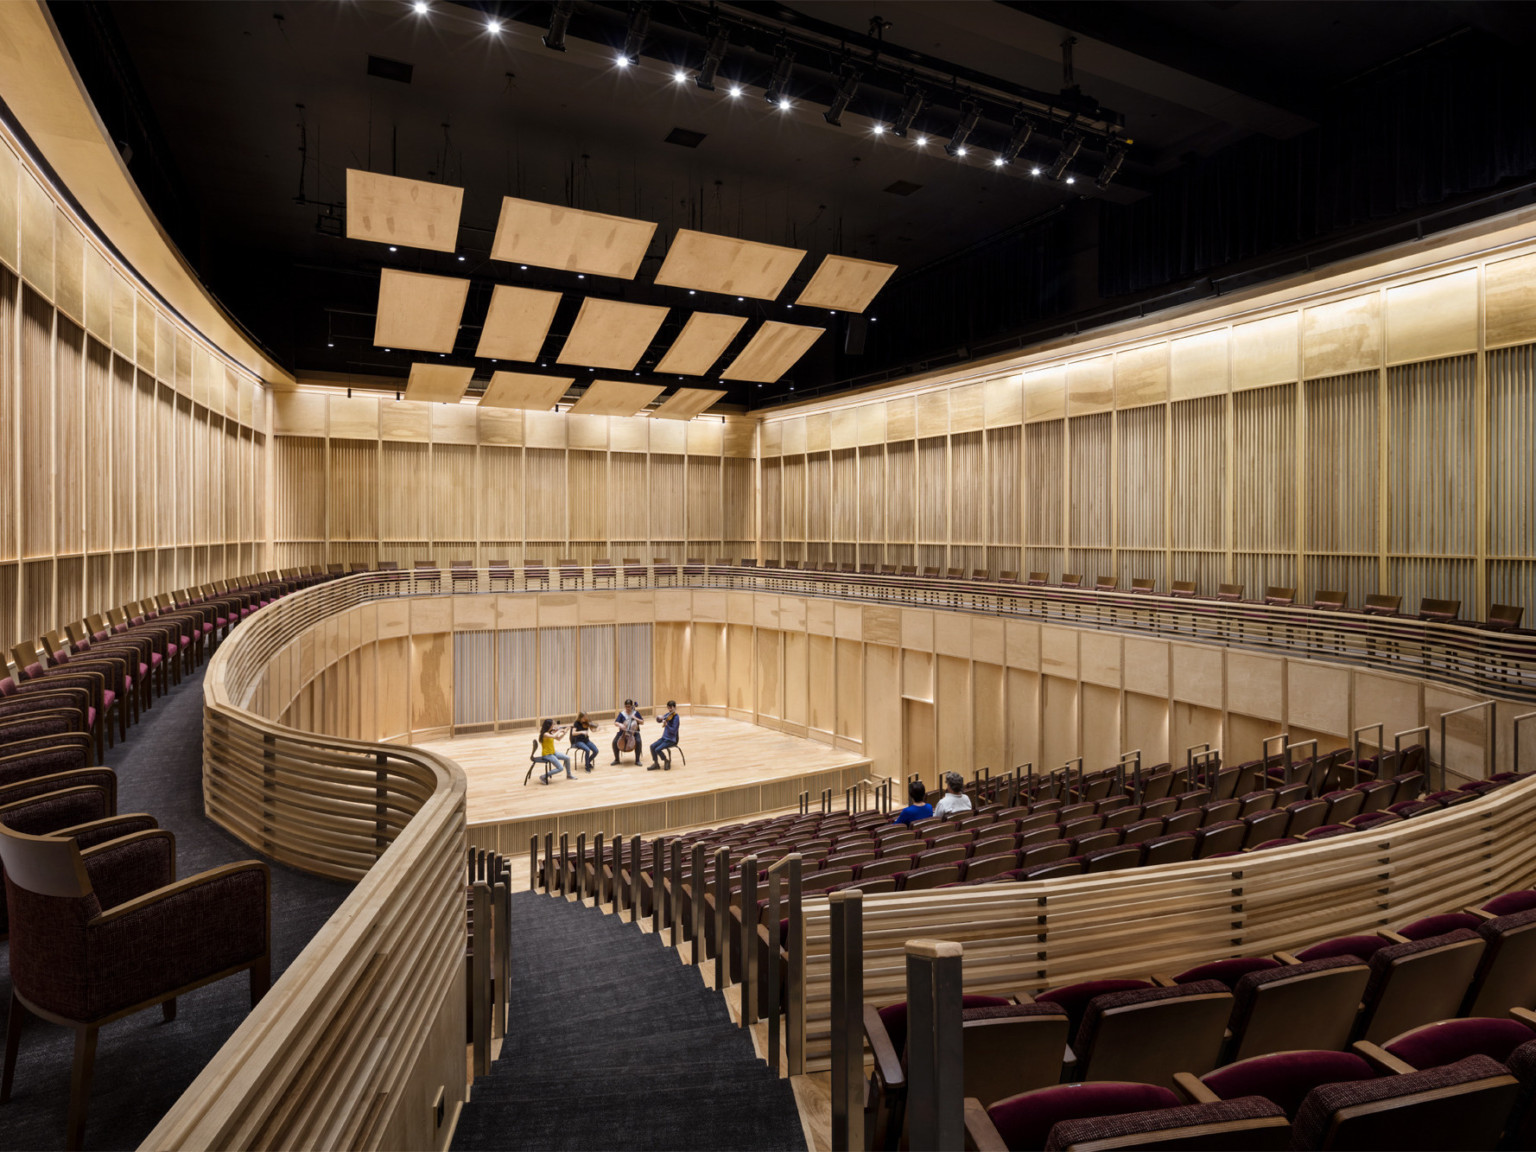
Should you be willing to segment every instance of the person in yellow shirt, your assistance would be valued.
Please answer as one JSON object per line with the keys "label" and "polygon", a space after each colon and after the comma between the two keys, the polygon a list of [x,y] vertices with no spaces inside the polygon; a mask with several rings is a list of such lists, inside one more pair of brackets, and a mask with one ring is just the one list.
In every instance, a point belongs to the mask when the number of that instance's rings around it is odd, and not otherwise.
{"label": "person in yellow shirt", "polygon": [[556,750],[555,741],[564,734],[565,729],[555,729],[553,719],[546,718],[541,721],[539,736],[539,755],[537,759],[548,765],[541,779],[542,784],[548,785],[552,776],[558,772],[560,765],[564,767],[567,778],[574,779],[569,757]]}

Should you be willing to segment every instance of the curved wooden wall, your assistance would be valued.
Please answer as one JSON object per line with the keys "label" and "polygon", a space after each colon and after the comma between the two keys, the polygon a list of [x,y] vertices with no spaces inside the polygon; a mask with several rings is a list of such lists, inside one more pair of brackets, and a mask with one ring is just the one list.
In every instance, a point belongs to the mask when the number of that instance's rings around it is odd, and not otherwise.
{"label": "curved wooden wall", "polygon": [[1426,596],[1461,600],[1464,613],[1481,619],[1490,603],[1523,604],[1536,613],[1536,531],[1528,446],[1536,432],[1536,230],[1526,214],[1510,214],[1275,284],[1044,345],[1021,355],[932,374],[913,382],[768,411],[761,428],[761,559],[1032,571],[1157,581],[1192,580],[1208,595],[1222,582],[1243,583],[1254,597],[1270,585],[1296,588],[1308,601],[1318,589],[1346,590],[1353,605],[1376,591],[1401,594],[1409,608]]}
{"label": "curved wooden wall", "polygon": [[[144,596],[258,570],[266,565],[266,394],[259,382],[198,335],[115,256],[51,184],[4,122],[0,120],[0,455],[6,470],[0,489],[0,649]],[[33,10],[30,5],[12,5],[3,23]]]}

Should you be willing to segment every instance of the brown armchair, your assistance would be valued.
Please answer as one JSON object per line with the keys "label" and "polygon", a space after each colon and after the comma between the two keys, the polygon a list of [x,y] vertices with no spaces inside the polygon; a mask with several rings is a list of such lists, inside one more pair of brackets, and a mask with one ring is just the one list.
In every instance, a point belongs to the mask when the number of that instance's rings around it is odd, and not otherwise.
{"label": "brown armchair", "polygon": [[139,831],[84,850],[71,838],[26,835],[0,826],[0,844],[11,923],[10,958],[12,986],[0,1104],[9,1099],[21,1034],[29,1015],[72,1027],[76,1036],[66,1146],[77,1149],[82,1143],[97,1033],[102,1025],[159,1003],[167,1020],[174,1019],[177,995],[249,969],[253,1005],[266,993],[270,979],[270,875],[266,864],[250,861],[230,864],[176,881],[173,837],[164,830]]}

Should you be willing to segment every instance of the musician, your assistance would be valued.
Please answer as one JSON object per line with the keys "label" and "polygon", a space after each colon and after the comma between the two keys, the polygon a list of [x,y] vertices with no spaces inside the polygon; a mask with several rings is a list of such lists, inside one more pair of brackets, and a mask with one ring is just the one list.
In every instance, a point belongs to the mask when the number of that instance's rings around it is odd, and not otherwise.
{"label": "musician", "polygon": [[648,770],[657,770],[663,768],[670,771],[670,756],[661,761],[660,754],[677,745],[679,737],[680,717],[676,710],[676,702],[668,700],[667,711],[661,719],[663,730],[661,736],[650,748],[652,762]]}
{"label": "musician", "polygon": [[636,765],[641,764],[641,757],[639,733],[642,720],[637,702],[630,700],[625,700],[623,708],[615,718],[617,732],[612,742],[613,764],[620,764],[622,753],[633,751]]}
{"label": "musician", "polygon": [[552,719],[546,718],[541,721],[538,743],[539,760],[546,764],[546,770],[541,779],[542,784],[548,785],[551,779],[558,771],[559,767],[563,765],[568,779],[574,779],[569,757],[556,750],[555,741],[566,732],[564,728],[556,729]]}
{"label": "musician", "polygon": [[590,734],[593,727],[585,712],[580,712],[570,727],[570,737],[569,744],[573,754],[579,750],[584,756],[584,768],[587,773],[591,772],[599,752],[597,746],[591,741]]}

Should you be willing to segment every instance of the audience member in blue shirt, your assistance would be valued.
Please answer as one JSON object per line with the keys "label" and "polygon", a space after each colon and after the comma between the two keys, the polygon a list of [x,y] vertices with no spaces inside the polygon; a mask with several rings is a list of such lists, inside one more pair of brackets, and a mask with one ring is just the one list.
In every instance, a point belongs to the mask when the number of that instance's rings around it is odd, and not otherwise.
{"label": "audience member in blue shirt", "polygon": [[909,784],[909,795],[911,803],[899,813],[894,822],[898,824],[909,825],[914,822],[933,817],[933,807],[925,801],[926,789],[922,782],[914,781]]}

